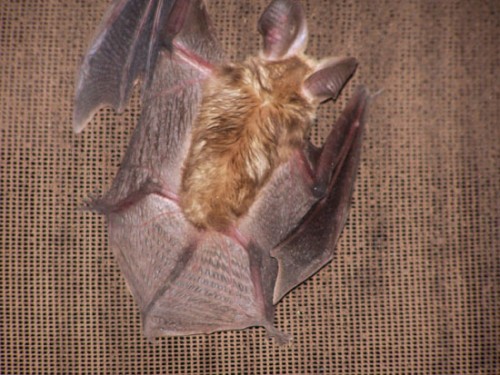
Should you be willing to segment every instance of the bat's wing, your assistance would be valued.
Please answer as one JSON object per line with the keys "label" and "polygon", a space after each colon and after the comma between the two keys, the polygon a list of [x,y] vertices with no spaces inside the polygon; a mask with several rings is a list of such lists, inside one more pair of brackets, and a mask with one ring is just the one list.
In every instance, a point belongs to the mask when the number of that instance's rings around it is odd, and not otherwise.
{"label": "bat's wing", "polygon": [[274,291],[273,303],[277,303],[285,294],[315,273],[333,258],[336,243],[344,226],[347,217],[360,158],[361,140],[369,97],[367,90],[363,88],[359,88],[344,110],[340,118],[330,134],[318,155],[311,155],[312,173],[313,177],[310,182],[311,196],[321,197],[312,206],[292,232],[277,246],[270,252],[279,262],[279,269]]}
{"label": "bat's wing", "polygon": [[223,53],[216,39],[203,0],[116,0],[107,12],[83,61],[77,83],[74,117],[74,131],[80,131],[100,107],[109,105],[120,111],[128,100],[132,88],[136,82],[142,80],[142,113],[119,171],[109,192],[101,199],[95,202],[94,208],[106,213],[127,204],[155,189],[168,190],[175,193],[179,185],[182,161],[187,151],[189,132],[201,98],[201,83],[210,75],[213,65],[221,61]]}
{"label": "bat's wing", "polygon": [[80,132],[98,109],[103,106],[108,105],[121,112],[129,99],[132,87],[137,79],[146,75],[148,79],[154,69],[157,57],[159,41],[159,33],[152,29],[158,28],[159,21],[163,24],[171,9],[173,1],[168,2],[128,0],[117,0],[107,11],[85,57],[78,77],[76,95],[76,104],[74,110],[74,128],[76,132]]}
{"label": "bat's wing", "polygon": [[[127,103],[133,87],[139,79],[144,80],[144,89],[148,89],[157,66],[158,56],[162,49],[168,49],[174,53],[172,43],[179,33],[189,35],[189,39],[198,38],[195,45],[186,43],[186,47],[209,62],[211,57],[215,57],[220,50],[216,45],[202,1],[178,0],[115,0],[104,16],[83,61],[77,80],[73,121],[75,131],[80,133],[99,108],[108,105],[121,112]],[[200,8],[195,12],[188,11],[191,6]],[[189,16],[197,18],[185,20]],[[186,21],[190,25],[186,28]]]}
{"label": "bat's wing", "polygon": [[272,336],[285,340],[286,336],[273,328],[273,308],[266,305],[272,301],[263,297],[263,272],[269,272],[276,276],[276,265],[266,264],[273,259],[240,243],[229,236],[215,232],[201,233],[184,219],[176,203],[157,194],[149,194],[135,204],[119,212],[108,215],[110,241],[128,285],[141,311],[144,333],[150,339],[166,335],[181,335],[205,333],[231,329],[241,329],[251,326],[264,326]]}

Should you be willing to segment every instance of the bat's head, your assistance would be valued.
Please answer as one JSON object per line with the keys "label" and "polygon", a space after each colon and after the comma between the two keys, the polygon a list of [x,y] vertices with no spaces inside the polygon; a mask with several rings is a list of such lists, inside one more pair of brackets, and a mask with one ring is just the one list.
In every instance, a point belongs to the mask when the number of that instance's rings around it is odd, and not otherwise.
{"label": "bat's head", "polygon": [[[298,0],[273,0],[265,10],[259,20],[258,29],[263,38],[263,46],[259,57],[271,70],[270,76],[276,77],[274,86],[280,89],[284,88],[280,81],[286,80],[292,88],[296,90],[310,102],[317,104],[330,98],[336,98],[341,89],[356,69],[357,61],[353,58],[348,57],[338,58],[326,58],[318,63],[303,55],[307,45],[308,36],[307,23],[304,10]],[[302,66],[298,65],[298,61],[302,61]]]}

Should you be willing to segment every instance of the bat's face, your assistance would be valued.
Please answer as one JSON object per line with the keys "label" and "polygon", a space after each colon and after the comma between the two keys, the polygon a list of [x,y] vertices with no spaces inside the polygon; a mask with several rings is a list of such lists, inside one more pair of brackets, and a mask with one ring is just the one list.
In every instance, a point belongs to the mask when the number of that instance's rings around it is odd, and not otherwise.
{"label": "bat's face", "polygon": [[275,61],[269,61],[259,58],[248,59],[245,65],[247,65],[251,71],[249,78],[251,78],[249,85],[253,87],[256,93],[261,99],[263,105],[271,104],[281,106],[284,111],[290,106],[296,104],[304,106],[303,110],[308,110],[308,104],[312,104],[314,99],[306,95],[303,88],[304,82],[308,76],[312,73],[314,64],[303,55],[298,55],[283,60]]}

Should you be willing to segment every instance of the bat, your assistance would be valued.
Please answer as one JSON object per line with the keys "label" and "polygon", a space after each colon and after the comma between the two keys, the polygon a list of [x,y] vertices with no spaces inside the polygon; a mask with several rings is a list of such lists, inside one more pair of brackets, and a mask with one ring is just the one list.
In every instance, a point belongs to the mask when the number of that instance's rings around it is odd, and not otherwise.
{"label": "bat", "polygon": [[279,343],[286,343],[291,338],[273,325],[275,305],[289,292],[332,260],[336,244],[346,220],[360,157],[361,140],[370,95],[364,86],[356,90],[322,147],[316,147],[307,139],[319,104],[337,96],[356,69],[357,62],[353,57],[329,58],[317,61],[305,54],[308,34],[305,12],[296,0],[273,0],[258,20],[258,30],[262,37],[262,47],[259,54],[238,62],[228,61],[217,40],[203,0],[115,0],[105,15],[83,60],[77,80],[73,121],[74,132],[81,132],[101,106],[110,106],[119,112],[126,106],[135,83],[141,82],[142,112],[125,155],[109,191],[91,201],[90,208],[106,216],[110,245],[133,297],[140,309],[144,335],[151,340],[164,336],[199,334],[261,326]]}

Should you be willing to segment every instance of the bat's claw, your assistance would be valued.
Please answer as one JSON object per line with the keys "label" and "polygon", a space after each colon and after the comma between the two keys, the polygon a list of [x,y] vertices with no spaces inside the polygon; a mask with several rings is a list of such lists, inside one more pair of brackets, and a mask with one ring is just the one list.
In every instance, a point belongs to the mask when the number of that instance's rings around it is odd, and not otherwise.
{"label": "bat's claw", "polygon": [[276,344],[281,346],[284,345],[289,344],[292,340],[292,335],[288,334],[284,332],[280,331],[273,326],[269,325],[265,327],[267,335],[269,338],[273,338],[275,340]]}

